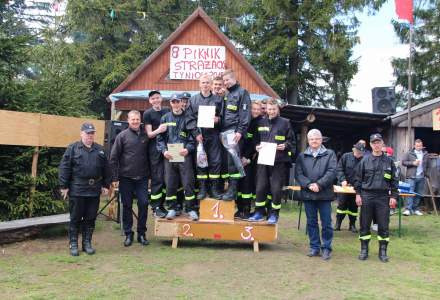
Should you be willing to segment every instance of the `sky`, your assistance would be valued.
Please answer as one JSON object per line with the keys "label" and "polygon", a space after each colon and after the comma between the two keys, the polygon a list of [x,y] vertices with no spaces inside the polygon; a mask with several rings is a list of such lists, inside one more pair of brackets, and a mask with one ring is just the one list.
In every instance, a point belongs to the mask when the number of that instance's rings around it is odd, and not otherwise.
{"label": "sky", "polygon": [[395,9],[394,0],[388,0],[376,14],[372,16],[365,13],[359,16],[361,23],[358,34],[360,38],[360,43],[354,48],[354,58],[359,58],[359,70],[351,82],[351,87],[349,91],[350,97],[356,101],[347,105],[348,110],[367,112],[372,112],[372,102],[371,89],[375,87],[393,86],[393,70],[391,66],[391,61],[393,57],[407,57],[409,53],[409,46],[406,44],[400,44],[398,39],[394,32],[391,20],[397,20]]}

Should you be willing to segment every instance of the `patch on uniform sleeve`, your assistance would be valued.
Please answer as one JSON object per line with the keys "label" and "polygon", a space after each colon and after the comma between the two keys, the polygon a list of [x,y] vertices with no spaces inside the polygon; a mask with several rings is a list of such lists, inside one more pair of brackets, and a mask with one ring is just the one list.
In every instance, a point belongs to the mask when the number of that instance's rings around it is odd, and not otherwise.
{"label": "patch on uniform sleeve", "polygon": [[243,110],[246,111],[247,109],[247,105],[245,102],[243,105]]}

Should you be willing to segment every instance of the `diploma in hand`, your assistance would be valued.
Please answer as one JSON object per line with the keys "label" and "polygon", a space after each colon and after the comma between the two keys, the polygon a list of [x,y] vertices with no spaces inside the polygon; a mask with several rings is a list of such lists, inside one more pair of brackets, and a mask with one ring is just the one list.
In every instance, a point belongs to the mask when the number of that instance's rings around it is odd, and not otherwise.
{"label": "diploma in hand", "polygon": [[173,158],[170,160],[168,161],[173,162],[184,162],[184,156],[182,156],[180,155],[180,151],[184,148],[182,143],[177,143],[173,144],[167,144],[168,150],[168,151],[172,156]]}
{"label": "diploma in hand", "polygon": [[260,146],[262,147],[259,152],[258,156],[258,160],[257,163],[262,165],[266,165],[273,166],[274,164],[276,153],[276,149],[277,145],[278,144],[274,143],[261,142]]}
{"label": "diploma in hand", "polygon": [[197,127],[202,128],[214,128],[215,108],[217,107],[213,106],[208,106],[200,105],[199,108],[198,114]]}

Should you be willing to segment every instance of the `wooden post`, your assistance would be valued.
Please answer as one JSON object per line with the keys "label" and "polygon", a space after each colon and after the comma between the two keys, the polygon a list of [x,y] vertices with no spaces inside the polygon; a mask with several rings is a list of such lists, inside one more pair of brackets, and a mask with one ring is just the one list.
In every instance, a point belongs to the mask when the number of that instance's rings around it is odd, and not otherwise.
{"label": "wooden post", "polygon": [[438,213],[436,205],[434,196],[432,188],[431,183],[428,177],[426,177],[426,179],[428,187],[430,194],[433,207],[436,215],[438,216]]}
{"label": "wooden post", "polygon": [[37,172],[39,153],[39,146],[34,147],[34,151],[32,157],[32,161],[31,176],[33,180],[33,182],[30,188],[30,193],[29,197],[30,205],[30,210],[29,217],[32,217],[33,211],[33,198],[35,191],[36,188],[35,183],[35,179],[37,176]]}
{"label": "wooden post", "polygon": [[259,252],[259,245],[258,241],[253,241],[253,251],[255,252]]}
{"label": "wooden post", "polygon": [[307,145],[307,136],[308,128],[308,124],[307,122],[301,125],[300,142],[300,152],[302,152],[306,149]]}
{"label": "wooden post", "polygon": [[178,245],[178,237],[173,237],[172,242],[172,248],[176,249]]}

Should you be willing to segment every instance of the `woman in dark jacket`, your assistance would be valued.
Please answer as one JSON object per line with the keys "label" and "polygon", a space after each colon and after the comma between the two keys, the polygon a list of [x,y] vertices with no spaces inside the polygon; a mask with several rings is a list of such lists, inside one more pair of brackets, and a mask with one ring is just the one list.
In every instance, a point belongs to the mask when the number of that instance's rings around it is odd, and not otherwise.
{"label": "woman in dark jacket", "polygon": [[[320,131],[316,129],[311,129],[307,135],[309,147],[297,157],[295,171],[295,177],[299,185],[301,186],[300,197],[304,203],[307,220],[307,229],[310,241],[310,249],[308,257],[319,256],[322,248],[322,257],[325,261],[331,258],[333,233],[331,214],[331,202],[334,198],[333,183],[336,177],[337,160],[336,155],[332,150],[325,148],[322,144],[322,135]],[[318,222],[318,212],[319,210],[322,228],[322,245],[320,237]]]}

